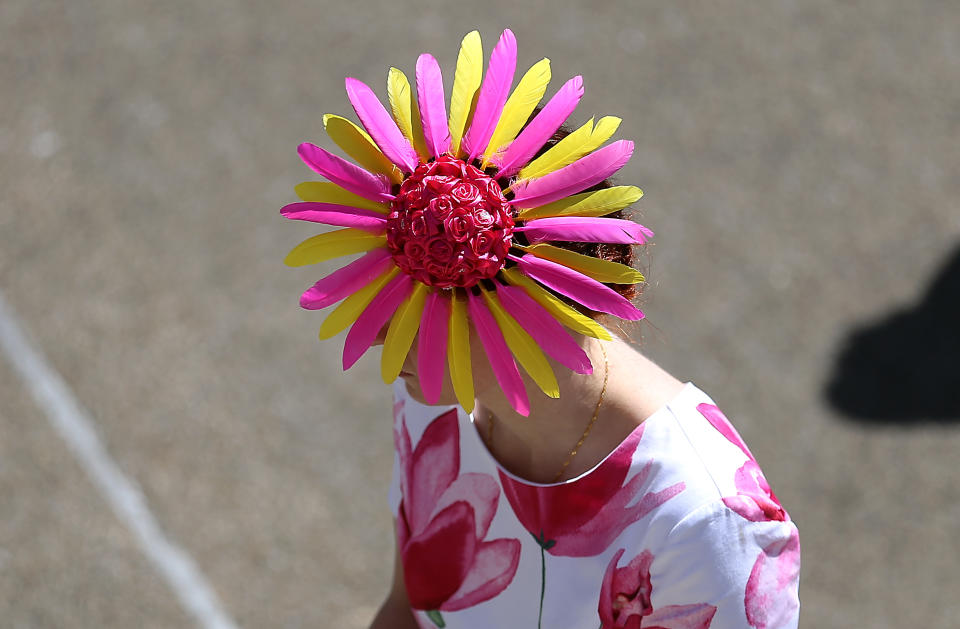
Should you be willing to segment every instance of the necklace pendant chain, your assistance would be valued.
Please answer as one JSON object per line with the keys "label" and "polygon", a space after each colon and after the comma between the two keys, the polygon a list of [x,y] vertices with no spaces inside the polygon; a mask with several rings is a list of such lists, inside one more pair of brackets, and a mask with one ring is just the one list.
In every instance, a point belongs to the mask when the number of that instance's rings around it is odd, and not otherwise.
{"label": "necklace pendant chain", "polygon": [[559,482],[571,462],[588,437],[592,429],[598,418],[604,398],[608,382],[609,370],[609,360],[605,348],[601,342],[599,346],[604,357],[604,378],[601,392],[594,411],[590,420],[578,441],[569,454],[552,482]]}
{"label": "necklace pendant chain", "polygon": [[[609,374],[609,360],[605,349],[602,343],[599,345],[604,358],[604,377],[600,395],[591,418],[582,434],[576,444],[571,450],[559,471],[551,482],[555,483],[559,482],[571,462],[585,442],[598,418],[604,398],[607,387]],[[492,452],[494,428],[494,415],[490,413],[487,420],[487,429],[486,442],[488,449]]]}

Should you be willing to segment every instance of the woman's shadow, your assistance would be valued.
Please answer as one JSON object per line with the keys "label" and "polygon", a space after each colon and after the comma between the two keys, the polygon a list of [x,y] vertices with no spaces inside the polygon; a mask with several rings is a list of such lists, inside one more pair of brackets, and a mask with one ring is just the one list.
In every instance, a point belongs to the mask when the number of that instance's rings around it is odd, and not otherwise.
{"label": "woman's shadow", "polygon": [[825,387],[824,396],[831,406],[850,419],[866,423],[887,424],[960,422],[960,246],[937,274],[920,302],[851,331],[837,357],[830,380]]}

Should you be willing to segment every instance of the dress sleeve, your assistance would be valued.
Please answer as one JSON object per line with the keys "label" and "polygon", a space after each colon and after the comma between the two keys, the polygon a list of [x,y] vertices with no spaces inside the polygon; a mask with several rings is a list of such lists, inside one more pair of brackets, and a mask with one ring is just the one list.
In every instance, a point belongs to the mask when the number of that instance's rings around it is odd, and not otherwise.
{"label": "dress sleeve", "polygon": [[685,608],[691,612],[704,605],[715,608],[711,616],[708,611],[699,615],[703,620],[675,626],[717,629],[768,629],[797,628],[799,609],[798,589],[800,564],[799,532],[793,522],[770,520],[753,521],[732,510],[720,499],[689,512],[669,533],[665,543],[650,567],[652,612],[666,617],[681,614]]}
{"label": "dress sleeve", "polygon": [[400,458],[397,441],[400,429],[400,417],[404,410],[405,400],[404,394],[397,386],[393,386],[393,439],[394,443],[393,454],[393,466],[391,480],[388,491],[388,503],[392,514],[396,517],[399,511],[399,506],[402,498],[401,483],[400,477],[401,475]]}
{"label": "dress sleeve", "polygon": [[387,495],[389,507],[393,516],[397,516],[401,499],[399,459],[395,449],[392,476]]}

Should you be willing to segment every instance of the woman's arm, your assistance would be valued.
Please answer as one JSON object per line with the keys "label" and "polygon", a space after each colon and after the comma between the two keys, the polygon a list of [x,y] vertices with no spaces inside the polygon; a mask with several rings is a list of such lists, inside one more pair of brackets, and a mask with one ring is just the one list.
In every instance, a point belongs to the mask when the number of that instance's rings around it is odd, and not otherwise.
{"label": "woman's arm", "polygon": [[411,612],[403,578],[402,562],[398,543],[396,547],[393,580],[390,592],[370,626],[370,629],[418,629],[418,625]]}

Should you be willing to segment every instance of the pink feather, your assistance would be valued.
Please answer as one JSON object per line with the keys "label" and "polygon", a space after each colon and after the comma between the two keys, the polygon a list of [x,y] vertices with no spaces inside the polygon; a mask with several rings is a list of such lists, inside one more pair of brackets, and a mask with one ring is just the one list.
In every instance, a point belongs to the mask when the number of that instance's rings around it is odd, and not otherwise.
{"label": "pink feather", "polygon": [[422,54],[418,59],[416,67],[416,78],[419,107],[426,144],[433,156],[440,156],[449,150],[451,140],[448,125],[441,70],[437,61],[432,55]]}
{"label": "pink feather", "polygon": [[580,101],[584,93],[582,76],[575,76],[564,84],[539,113],[508,147],[499,166],[498,178],[511,176],[527,164],[537,151],[540,150],[572,113]]}
{"label": "pink feather", "polygon": [[428,294],[421,319],[418,344],[418,370],[421,389],[428,404],[435,404],[439,399],[442,391],[443,377],[445,372],[450,306],[448,299],[436,290]]}
{"label": "pink feather", "polygon": [[418,166],[418,158],[414,149],[371,89],[361,81],[348,77],[345,81],[348,97],[362,124],[387,158],[406,172],[411,172]]}
{"label": "pink feather", "polygon": [[621,295],[607,286],[579,272],[558,263],[528,254],[517,259],[521,271],[525,274],[552,289],[595,311],[609,313],[627,320],[639,320],[643,318],[643,313]]}
{"label": "pink feather", "polygon": [[503,306],[535,341],[542,350],[556,360],[577,373],[591,374],[593,370],[589,357],[557,320],[528,295],[524,289],[517,286],[497,285],[497,293]]}
{"label": "pink feather", "polygon": [[495,376],[511,406],[521,415],[529,416],[529,402],[524,385],[515,362],[508,348],[496,321],[481,297],[476,296],[468,289],[468,311],[492,367]]}
{"label": "pink feather", "polygon": [[404,299],[409,295],[413,287],[412,277],[404,273],[399,273],[376,295],[357,319],[346,336],[343,353],[343,369],[347,371],[366,352],[376,339],[383,327],[388,322]]}
{"label": "pink feather", "polygon": [[373,174],[360,167],[317,146],[310,143],[303,143],[298,146],[298,154],[307,166],[327,179],[343,188],[364,198],[379,202],[390,202],[394,197],[390,192],[390,184],[386,177]]}
{"label": "pink feather", "polygon": [[511,89],[516,68],[517,56],[517,48],[515,36],[510,29],[505,29],[491,54],[489,66],[478,93],[476,106],[469,129],[463,140],[463,150],[467,152],[471,161],[477,158],[485,150],[496,127]]}
{"label": "pink feather", "polygon": [[385,230],[387,221],[384,214],[365,209],[326,203],[308,202],[288,204],[282,208],[280,212],[286,218],[294,220],[302,220],[336,226],[349,227],[360,229],[372,232],[381,232]]}
{"label": "pink feather", "polygon": [[645,244],[653,234],[651,230],[630,220],[601,217],[553,217],[530,221],[513,229],[523,232],[532,243],[543,241],[566,241],[626,244]]}
{"label": "pink feather", "polygon": [[574,194],[597,184],[612,175],[625,165],[631,156],[634,148],[633,141],[620,140],[598,150],[562,168],[541,177],[518,184],[514,189],[515,196],[511,204],[518,208],[527,208],[538,207]]}
{"label": "pink feather", "polygon": [[304,292],[300,299],[301,308],[312,310],[324,308],[346,297],[367,285],[387,269],[393,261],[390,252],[384,248],[379,248],[373,250],[315,283],[311,288]]}

